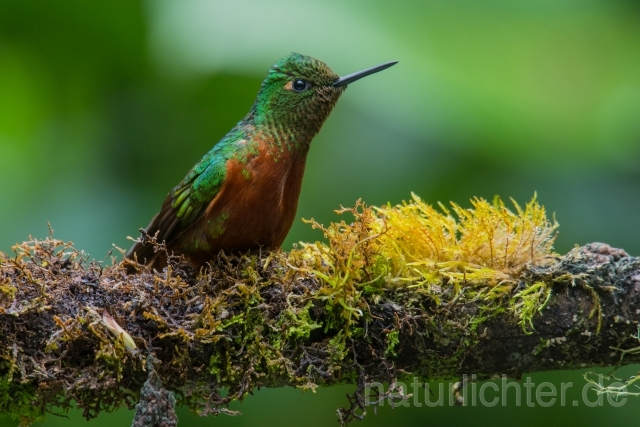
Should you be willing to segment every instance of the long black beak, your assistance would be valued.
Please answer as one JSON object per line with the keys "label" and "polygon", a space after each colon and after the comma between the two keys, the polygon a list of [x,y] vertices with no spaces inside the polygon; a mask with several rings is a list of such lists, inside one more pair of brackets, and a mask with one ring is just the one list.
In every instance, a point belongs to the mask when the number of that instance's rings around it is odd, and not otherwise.
{"label": "long black beak", "polygon": [[332,86],[337,87],[346,85],[367,76],[378,72],[388,68],[396,64],[399,61],[392,61],[386,63],[375,66],[368,69],[347,75],[339,78]]}

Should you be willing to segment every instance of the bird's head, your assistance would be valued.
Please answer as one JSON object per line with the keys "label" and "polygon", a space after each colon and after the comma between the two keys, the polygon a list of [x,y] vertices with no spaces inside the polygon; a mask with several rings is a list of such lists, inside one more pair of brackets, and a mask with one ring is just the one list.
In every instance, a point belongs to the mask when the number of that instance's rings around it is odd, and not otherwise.
{"label": "bird's head", "polygon": [[276,62],[263,82],[253,109],[255,125],[282,128],[284,132],[289,132],[296,136],[305,137],[307,145],[320,128],[340,96],[344,91],[349,83],[394,65],[397,62],[391,62],[343,77],[340,77],[323,62],[308,56],[293,53]]}

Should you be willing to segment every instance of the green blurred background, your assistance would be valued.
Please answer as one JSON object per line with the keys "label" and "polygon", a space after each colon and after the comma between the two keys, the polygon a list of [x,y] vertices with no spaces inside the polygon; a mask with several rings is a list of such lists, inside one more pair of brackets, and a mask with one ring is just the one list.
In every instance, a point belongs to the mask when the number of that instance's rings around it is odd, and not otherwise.
{"label": "green blurred background", "polygon": [[[631,0],[350,0],[297,1],[113,0],[108,2],[0,0],[0,252],[31,236],[44,238],[50,221],[56,235],[102,260],[114,244],[125,249],[131,236],[155,214],[168,190],[183,178],[188,169],[247,112],[270,65],[293,50],[326,61],[340,75],[391,60],[400,60],[398,66],[353,84],[343,96],[311,148],[297,216],[328,222],[336,219],[333,209],[362,197],[368,204],[399,203],[415,192],[431,203],[452,200],[467,206],[470,197],[502,195],[525,203],[534,193],[561,224],[556,249],[563,253],[575,245],[601,240],[640,256],[640,4]],[[630,400],[624,407],[480,408],[387,408],[358,425],[459,425],[473,418],[475,426],[495,425],[498,417],[525,426],[549,423],[570,426],[614,425],[637,419],[640,400]],[[234,418],[198,419],[181,410],[181,425],[333,425],[335,407],[346,403],[345,394],[353,387],[335,387],[304,394],[297,390],[262,390],[239,406],[245,415]],[[322,235],[297,220],[284,246],[288,250],[295,241],[320,239]],[[124,410],[92,420],[91,425],[128,425],[132,413]],[[536,374],[543,380],[583,382],[578,372]],[[49,416],[45,426],[84,424],[75,411],[70,420]],[[0,419],[0,426],[14,426],[14,421]]]}

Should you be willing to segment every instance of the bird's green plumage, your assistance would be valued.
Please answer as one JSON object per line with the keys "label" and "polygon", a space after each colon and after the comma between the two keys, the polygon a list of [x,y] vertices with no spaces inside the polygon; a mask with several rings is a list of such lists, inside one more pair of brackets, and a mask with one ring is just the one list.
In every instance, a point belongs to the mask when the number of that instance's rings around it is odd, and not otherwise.
{"label": "bird's green plumage", "polygon": [[[335,83],[341,79],[326,64],[310,57],[294,53],[276,62],[263,82],[255,102],[246,116],[200,160],[178,185],[171,190],[158,214],[147,228],[148,234],[166,242],[168,250],[184,254],[193,262],[200,263],[212,258],[221,248],[244,249],[260,246],[278,247],[284,239],[294,218],[307,153],[312,139],[320,128],[346,86]],[[150,243],[138,242],[129,251],[126,256],[151,263],[158,257]]]}
{"label": "bird's green plumage", "polygon": [[246,149],[241,142],[244,136],[243,132],[234,128],[201,159],[187,175],[180,184],[173,189],[170,194],[172,200],[171,207],[177,212],[177,216],[183,224],[187,225],[199,215],[203,207],[215,198],[225,179],[227,172],[227,162],[232,158],[246,162],[247,156]]}

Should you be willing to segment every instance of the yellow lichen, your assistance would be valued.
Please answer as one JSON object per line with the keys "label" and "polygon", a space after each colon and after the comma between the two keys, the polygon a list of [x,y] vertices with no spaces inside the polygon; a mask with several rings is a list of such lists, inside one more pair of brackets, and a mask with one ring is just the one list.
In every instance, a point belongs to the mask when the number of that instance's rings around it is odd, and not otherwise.
{"label": "yellow lichen", "polygon": [[[377,286],[408,288],[430,296],[439,303],[445,287],[452,289],[451,295],[458,295],[464,288],[469,298],[482,298],[487,308],[496,300],[509,295],[516,283],[512,278],[526,265],[547,264],[553,254],[552,249],[557,223],[547,219],[544,208],[538,204],[536,196],[522,208],[513,200],[514,210],[508,209],[498,196],[491,202],[478,198],[471,200],[472,208],[466,209],[452,202],[450,210],[440,203],[438,209],[425,203],[414,193],[411,200],[400,205],[375,208],[367,207],[359,200],[354,208],[337,210],[339,214],[350,212],[355,218],[354,223],[336,222],[326,227],[313,220],[308,221],[313,227],[322,230],[329,243],[301,244],[301,249],[295,249],[289,254],[289,266],[314,274],[326,284],[318,293],[330,309],[339,308],[341,317],[348,319],[359,317],[366,308],[361,293],[375,290]],[[541,282],[519,292],[514,299],[511,309],[518,316],[523,327],[530,325],[532,316],[547,301],[550,289]]]}
{"label": "yellow lichen", "polygon": [[545,262],[551,253],[557,223],[548,221],[543,207],[538,204],[535,196],[523,209],[514,201],[515,213],[508,209],[500,198],[495,198],[492,203],[480,198],[471,199],[472,208],[466,209],[451,202],[453,214],[443,205],[439,203],[440,211],[425,203],[413,193],[413,201],[394,207],[389,206],[376,209],[389,230],[381,238],[385,256],[391,260],[392,276],[411,278],[415,272],[427,280],[432,277],[439,280],[443,274],[455,283],[493,280],[498,282],[526,264],[540,264]]}

